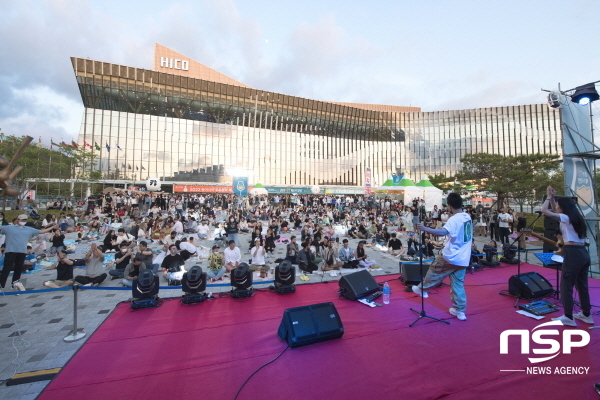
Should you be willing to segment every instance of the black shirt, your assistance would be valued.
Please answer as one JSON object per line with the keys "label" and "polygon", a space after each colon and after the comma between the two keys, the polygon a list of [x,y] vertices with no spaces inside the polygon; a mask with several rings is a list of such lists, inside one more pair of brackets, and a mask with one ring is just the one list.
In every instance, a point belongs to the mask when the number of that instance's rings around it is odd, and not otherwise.
{"label": "black shirt", "polygon": [[[132,256],[127,256],[123,258],[123,260],[115,265],[115,269],[125,269],[128,264],[129,264],[131,257]],[[122,252],[115,254],[115,258],[120,258],[124,255],[123,254]]]}
{"label": "black shirt", "polygon": [[73,266],[65,263],[60,260],[59,261],[57,267],[57,280],[65,281],[73,279]]}
{"label": "black shirt", "polygon": [[400,240],[396,238],[392,239],[390,239],[389,244],[389,245],[392,249],[393,250],[398,250],[402,248],[402,244]]}

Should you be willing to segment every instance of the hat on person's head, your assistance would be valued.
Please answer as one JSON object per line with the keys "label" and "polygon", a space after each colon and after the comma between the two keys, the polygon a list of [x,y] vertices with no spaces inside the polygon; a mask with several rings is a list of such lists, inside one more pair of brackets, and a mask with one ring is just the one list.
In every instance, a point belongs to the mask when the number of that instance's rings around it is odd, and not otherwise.
{"label": "hat on person's head", "polygon": [[217,245],[214,245],[212,248],[212,250],[219,249],[221,248]]}
{"label": "hat on person's head", "polygon": [[18,219],[21,220],[27,220],[29,218],[28,215],[24,214],[22,214],[18,216]]}

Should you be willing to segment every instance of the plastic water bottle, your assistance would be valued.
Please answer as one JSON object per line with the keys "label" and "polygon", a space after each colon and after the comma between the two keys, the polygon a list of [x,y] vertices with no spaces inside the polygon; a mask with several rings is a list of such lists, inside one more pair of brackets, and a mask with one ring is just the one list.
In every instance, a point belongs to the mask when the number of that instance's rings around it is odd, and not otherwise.
{"label": "plastic water bottle", "polygon": [[390,302],[390,296],[391,290],[389,285],[388,282],[385,282],[383,288],[383,303],[385,304],[389,304]]}

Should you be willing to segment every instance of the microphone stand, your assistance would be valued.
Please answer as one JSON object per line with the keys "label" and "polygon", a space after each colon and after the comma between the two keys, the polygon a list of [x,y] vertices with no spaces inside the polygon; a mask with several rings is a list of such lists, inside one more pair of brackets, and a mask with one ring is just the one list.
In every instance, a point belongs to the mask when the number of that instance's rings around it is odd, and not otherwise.
{"label": "microphone stand", "polygon": [[[521,273],[521,263],[520,250],[518,245],[517,248],[517,264],[518,268],[517,275],[519,276]],[[522,229],[517,235],[517,236],[509,246],[508,249],[510,249],[514,244],[518,242],[523,234],[524,234]],[[532,231],[532,228],[537,220],[543,215],[540,211],[538,215],[538,216],[530,225],[525,228],[525,230],[530,231]],[[513,307],[516,308],[517,306],[519,301],[522,300],[521,294],[520,290],[517,295],[517,298]],[[525,242],[525,246],[526,248],[526,244]]]}
{"label": "microphone stand", "polygon": [[423,271],[423,249],[424,251],[423,242],[423,233],[419,230],[420,241],[419,244],[419,253],[420,251],[419,260],[419,266],[421,282],[421,311],[418,311],[412,308],[409,309],[418,315],[417,319],[408,326],[411,327],[417,323],[417,322],[423,318],[428,318],[436,321],[445,323],[450,325],[450,322],[445,320],[440,319],[427,315],[425,311],[424,304],[424,293],[422,288],[424,280]]}

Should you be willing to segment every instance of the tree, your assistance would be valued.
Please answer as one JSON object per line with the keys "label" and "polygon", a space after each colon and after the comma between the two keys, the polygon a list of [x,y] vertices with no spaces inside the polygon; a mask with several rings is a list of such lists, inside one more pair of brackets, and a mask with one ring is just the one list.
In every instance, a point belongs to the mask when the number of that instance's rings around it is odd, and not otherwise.
{"label": "tree", "polygon": [[539,190],[540,183],[548,183],[550,176],[558,171],[560,163],[560,156],[549,154],[535,154],[529,155],[507,156],[497,154],[478,153],[465,155],[461,160],[463,167],[457,174],[456,178],[462,181],[477,181],[489,191],[496,193],[498,199],[497,202],[501,208],[509,197],[523,199],[532,194],[533,189]]}
{"label": "tree", "polygon": [[[69,145],[57,145],[57,150],[51,150],[43,147],[37,143],[30,143],[15,164],[24,167],[21,171],[13,180],[13,184],[24,190],[26,179],[32,180],[38,184],[44,182],[46,178],[58,179],[64,182],[70,179],[92,181],[98,179],[98,174],[92,168],[97,157],[94,153],[81,146],[77,148]],[[10,135],[1,137],[0,153],[11,159],[25,139],[25,136],[20,137]],[[60,195],[60,181],[57,190]],[[50,183],[47,190],[50,191]]]}
{"label": "tree", "polygon": [[455,177],[446,177],[444,174],[440,173],[441,174],[432,175],[428,175],[428,178],[431,183],[435,186],[441,189],[448,189],[453,186],[454,178]]}

